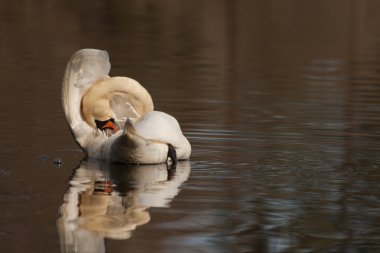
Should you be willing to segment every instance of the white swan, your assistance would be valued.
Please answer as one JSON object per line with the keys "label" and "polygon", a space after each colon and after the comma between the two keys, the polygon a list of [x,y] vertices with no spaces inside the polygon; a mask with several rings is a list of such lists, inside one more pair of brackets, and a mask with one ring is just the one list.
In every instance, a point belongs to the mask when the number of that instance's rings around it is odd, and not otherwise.
{"label": "white swan", "polygon": [[143,164],[152,164],[165,162],[169,156],[172,161],[189,159],[191,152],[191,145],[183,135],[177,120],[173,117],[163,112],[154,111],[152,99],[146,89],[133,79],[125,77],[109,77],[110,66],[108,52],[95,49],[81,49],[73,55],[67,65],[62,88],[62,98],[65,115],[76,141],[86,153],[89,158],[103,159],[108,161],[117,162]]}

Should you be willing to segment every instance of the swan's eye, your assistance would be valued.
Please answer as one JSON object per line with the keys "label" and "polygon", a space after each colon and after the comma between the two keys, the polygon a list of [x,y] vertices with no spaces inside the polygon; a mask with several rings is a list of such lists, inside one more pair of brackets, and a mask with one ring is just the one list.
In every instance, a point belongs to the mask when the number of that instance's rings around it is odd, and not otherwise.
{"label": "swan's eye", "polygon": [[113,133],[116,133],[119,129],[119,127],[115,124],[115,120],[112,118],[109,119],[104,121],[95,120],[96,126],[98,129],[105,130],[109,129],[112,130]]}

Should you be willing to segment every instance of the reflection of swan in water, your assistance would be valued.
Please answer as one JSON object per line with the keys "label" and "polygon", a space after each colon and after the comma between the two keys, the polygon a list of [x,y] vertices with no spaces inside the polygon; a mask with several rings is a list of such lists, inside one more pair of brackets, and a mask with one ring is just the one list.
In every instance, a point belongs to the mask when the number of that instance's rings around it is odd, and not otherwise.
{"label": "reflection of swan in water", "polygon": [[132,165],[111,164],[96,160],[89,160],[81,164],[70,181],[70,186],[64,197],[64,202],[60,210],[62,215],[57,222],[62,252],[105,252],[104,238],[117,239],[126,239],[130,237],[133,230],[138,226],[145,224],[150,220],[148,207],[166,207],[178,193],[180,185],[188,178],[190,171],[190,164],[187,160],[179,162],[176,167],[168,170],[166,164],[132,166]]}

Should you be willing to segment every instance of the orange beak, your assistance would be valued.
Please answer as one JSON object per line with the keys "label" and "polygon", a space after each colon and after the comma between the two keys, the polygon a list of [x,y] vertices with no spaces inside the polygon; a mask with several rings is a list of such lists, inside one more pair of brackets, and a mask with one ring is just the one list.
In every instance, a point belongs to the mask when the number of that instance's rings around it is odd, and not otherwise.
{"label": "orange beak", "polygon": [[100,128],[100,129],[104,130],[107,129],[111,129],[113,133],[115,133],[119,130],[120,130],[118,126],[111,121],[108,121],[105,125]]}

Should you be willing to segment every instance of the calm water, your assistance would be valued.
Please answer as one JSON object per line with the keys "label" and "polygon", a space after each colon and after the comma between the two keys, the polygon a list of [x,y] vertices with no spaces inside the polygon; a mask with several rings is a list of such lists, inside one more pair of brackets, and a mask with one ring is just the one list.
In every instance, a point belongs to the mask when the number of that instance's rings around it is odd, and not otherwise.
{"label": "calm water", "polygon": [[[25,1],[1,1],[0,6],[0,246],[2,252],[276,252],[380,252],[380,2],[367,0],[357,1],[153,1],[103,1],[95,5],[90,1],[41,1],[37,4]],[[83,160],[83,154],[73,140],[64,117],[60,98],[62,78],[67,61],[76,50],[88,47],[105,49],[109,52],[112,66],[111,75],[125,75],[136,79],[146,87],[152,96],[157,110],[165,111],[178,119],[193,148],[190,162],[180,163],[176,170],[167,170],[166,165],[136,167]],[[64,162],[60,165],[53,163],[58,159]]]}

